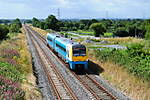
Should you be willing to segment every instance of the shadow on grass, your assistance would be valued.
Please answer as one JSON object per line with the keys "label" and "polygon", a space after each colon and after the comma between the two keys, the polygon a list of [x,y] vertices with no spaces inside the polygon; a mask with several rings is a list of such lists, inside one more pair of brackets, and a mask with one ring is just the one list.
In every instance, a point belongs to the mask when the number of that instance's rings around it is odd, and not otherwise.
{"label": "shadow on grass", "polygon": [[89,62],[89,66],[87,67],[89,67],[87,71],[83,70],[78,70],[74,71],[77,73],[75,74],[82,75],[86,74],[91,75],[98,75],[104,71],[104,69],[99,65],[90,60],[89,60],[88,64]]}

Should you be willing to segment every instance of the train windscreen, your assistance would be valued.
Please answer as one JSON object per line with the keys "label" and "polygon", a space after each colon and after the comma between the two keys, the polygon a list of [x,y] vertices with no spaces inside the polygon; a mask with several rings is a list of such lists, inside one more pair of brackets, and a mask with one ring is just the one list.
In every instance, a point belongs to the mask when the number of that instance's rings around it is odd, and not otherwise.
{"label": "train windscreen", "polygon": [[86,56],[86,47],[84,45],[78,44],[76,45],[74,45],[73,48],[73,56]]}

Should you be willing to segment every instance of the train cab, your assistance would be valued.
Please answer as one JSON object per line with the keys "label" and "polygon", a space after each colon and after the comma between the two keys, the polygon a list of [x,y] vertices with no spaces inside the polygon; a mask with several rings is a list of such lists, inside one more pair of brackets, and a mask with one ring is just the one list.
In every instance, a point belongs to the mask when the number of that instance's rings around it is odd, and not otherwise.
{"label": "train cab", "polygon": [[87,69],[88,67],[88,61],[87,50],[85,46],[81,44],[75,44],[73,45],[72,46],[72,50],[70,50],[71,54],[72,62],[70,62],[70,65],[71,69],[75,69],[82,68]]}

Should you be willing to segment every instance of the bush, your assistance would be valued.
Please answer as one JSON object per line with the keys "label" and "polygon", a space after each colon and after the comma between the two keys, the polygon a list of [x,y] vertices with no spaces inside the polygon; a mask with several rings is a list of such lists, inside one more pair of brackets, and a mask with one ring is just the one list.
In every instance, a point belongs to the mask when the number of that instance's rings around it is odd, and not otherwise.
{"label": "bush", "polygon": [[22,27],[21,21],[17,18],[17,20],[16,18],[10,26],[10,27],[9,31],[13,33],[17,33],[20,32],[20,28]]}
{"label": "bush", "polygon": [[125,27],[118,27],[114,33],[115,36],[124,37],[129,36],[128,32],[126,31]]}
{"label": "bush", "polygon": [[23,77],[21,73],[17,70],[15,66],[13,66],[10,64],[2,62],[0,62],[0,75],[8,78],[15,82],[21,82]]}
{"label": "bush", "polygon": [[145,39],[150,40],[150,25],[148,26],[147,27],[147,31],[145,35]]}
{"label": "bush", "polygon": [[106,27],[101,23],[94,23],[90,26],[90,30],[91,28],[94,32],[95,37],[99,37],[99,36],[104,34],[105,31],[106,33]]}
{"label": "bush", "polygon": [[9,31],[13,33],[17,33],[20,32],[20,28],[19,25],[15,24],[11,24],[9,30]]}
{"label": "bush", "polygon": [[0,25],[0,40],[5,39],[9,31],[8,27],[5,25]]}
{"label": "bush", "polygon": [[[146,43],[140,43],[136,44],[132,44],[128,46],[126,50],[120,50],[112,49],[98,50],[96,51],[95,56],[104,61],[110,60],[118,64],[122,65],[128,69],[129,71],[130,72],[137,76],[142,78],[146,80],[150,80],[150,52],[145,51],[145,44],[146,45],[148,44]],[[148,49],[150,50],[150,46],[149,48],[146,47]]]}

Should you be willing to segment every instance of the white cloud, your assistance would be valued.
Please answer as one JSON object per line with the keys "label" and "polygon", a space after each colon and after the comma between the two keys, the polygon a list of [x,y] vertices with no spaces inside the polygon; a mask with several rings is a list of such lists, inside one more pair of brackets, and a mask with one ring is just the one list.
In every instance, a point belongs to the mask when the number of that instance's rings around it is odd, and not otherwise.
{"label": "white cloud", "polygon": [[32,18],[33,16],[42,18],[45,17],[50,14],[54,14],[57,15],[57,9],[60,8],[62,18],[71,18],[69,17],[76,18],[88,18],[97,17],[99,18],[106,17],[106,11],[108,11],[110,17],[129,17],[127,16],[134,17],[141,17],[143,13],[148,17],[150,17],[150,12],[149,14],[150,8],[150,1],[148,0],[105,0],[0,0],[0,18],[3,18],[8,17],[6,18],[18,17],[25,18],[23,17]]}

